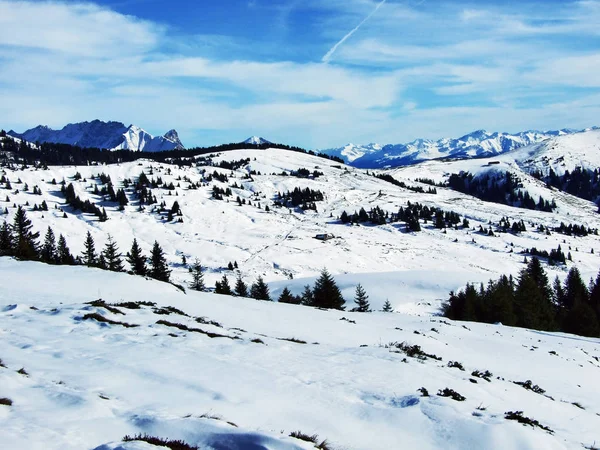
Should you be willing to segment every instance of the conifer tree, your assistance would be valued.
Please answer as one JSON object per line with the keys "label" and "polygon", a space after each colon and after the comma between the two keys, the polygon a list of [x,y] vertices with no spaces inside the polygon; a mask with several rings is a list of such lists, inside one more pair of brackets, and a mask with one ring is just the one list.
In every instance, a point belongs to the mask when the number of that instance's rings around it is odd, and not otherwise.
{"label": "conifer tree", "polygon": [[248,297],[248,288],[246,284],[243,280],[240,273],[239,272],[237,277],[234,291],[237,296],[242,297]]}
{"label": "conifer tree", "polygon": [[345,301],[342,296],[341,292],[334,279],[324,267],[320,276],[316,281],[313,289],[314,305],[322,308],[343,310]]}
{"label": "conifer tree", "polygon": [[192,266],[192,281],[190,284],[190,289],[198,291],[204,291],[205,287],[202,270],[202,267],[199,260],[196,258]]}
{"label": "conifer tree", "polygon": [[44,243],[42,247],[40,256],[42,261],[46,263],[55,263],[57,259],[56,242],[54,233],[51,227],[49,225],[44,239]]}
{"label": "conifer tree", "polygon": [[116,243],[109,233],[108,239],[102,254],[106,263],[106,268],[111,271],[118,272],[123,272],[124,268],[122,259],[122,255],[119,251]]}
{"label": "conifer tree", "polygon": [[314,306],[314,298],[312,290],[310,286],[311,285],[305,285],[304,289],[301,295],[300,296],[300,302],[302,305],[309,306]]}
{"label": "conifer tree", "polygon": [[358,312],[370,312],[370,305],[368,301],[368,296],[366,292],[360,283],[356,287],[355,296],[354,300],[357,306],[352,310]]}
{"label": "conifer tree", "polygon": [[218,281],[216,282],[215,293],[225,295],[232,295],[232,292],[227,276],[225,275],[224,274],[220,282]]}
{"label": "conifer tree", "polygon": [[58,238],[57,255],[57,260],[58,264],[71,265],[75,264],[75,261],[67,245],[66,240],[62,234]]}
{"label": "conifer tree", "polygon": [[141,249],[138,244],[136,238],[134,238],[130,252],[127,253],[127,262],[130,264],[132,272],[136,275],[144,276],[147,274],[146,259],[142,253]]}
{"label": "conifer tree", "polygon": [[84,251],[82,255],[83,262],[86,266],[91,267],[96,266],[98,262],[96,253],[95,248],[95,243],[90,231],[88,231],[86,237],[84,244]]}
{"label": "conifer tree", "polygon": [[15,215],[12,228],[13,244],[13,253],[17,258],[25,260],[33,260],[38,259],[38,245],[37,240],[39,236],[39,233],[31,231],[32,227],[32,222],[27,217],[25,210],[20,206],[19,206]]}
{"label": "conifer tree", "polygon": [[278,299],[279,304],[280,303],[284,303],[295,304],[297,303],[296,298],[286,286],[282,291]]}
{"label": "conifer tree", "polygon": [[256,281],[256,282],[252,284],[250,291],[250,297],[256,299],[260,300],[264,300],[271,301],[268,285],[266,284],[261,276],[259,276]]}
{"label": "conifer tree", "polygon": [[391,304],[387,298],[383,306],[382,311],[385,312],[393,312],[393,308]]}
{"label": "conifer tree", "polygon": [[0,227],[0,256],[8,256],[12,255],[13,249],[13,243],[12,232],[10,227],[6,221],[4,221],[2,227]]}
{"label": "conifer tree", "polygon": [[151,254],[150,259],[150,265],[149,276],[155,279],[166,282],[170,281],[170,275],[171,271],[168,267],[164,253],[157,241],[155,241]]}

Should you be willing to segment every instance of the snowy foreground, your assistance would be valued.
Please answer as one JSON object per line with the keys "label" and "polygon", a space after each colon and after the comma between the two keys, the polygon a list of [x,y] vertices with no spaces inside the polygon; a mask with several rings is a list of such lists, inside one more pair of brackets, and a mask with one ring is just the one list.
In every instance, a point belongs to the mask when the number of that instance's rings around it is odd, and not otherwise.
{"label": "snowy foreground", "polygon": [[[318,435],[336,449],[451,449],[553,449],[590,447],[600,442],[599,340],[490,325],[452,322],[427,314],[372,313],[364,314],[334,311],[193,292],[185,294],[169,284],[82,267],[58,267],[0,258],[0,396],[12,400],[12,406],[0,405],[0,446],[4,449],[157,449],[146,443],[121,443],[122,436],[144,433],[172,439],[181,439],[202,449],[311,449],[311,444],[288,436],[293,430]],[[420,361],[385,345],[394,342],[420,345],[424,351],[442,358]],[[85,304],[101,297],[108,305],[128,301],[155,302],[155,306],[109,309]],[[520,411],[555,433],[504,419],[508,411]],[[131,327],[82,319],[93,312],[108,319],[139,326]],[[467,398],[461,402],[435,395],[447,387]],[[512,383],[529,380],[547,391],[542,395]],[[204,333],[172,327],[175,323],[227,337],[210,337]],[[475,370],[493,372],[489,382],[470,374]],[[449,361],[461,362],[465,370],[448,367]],[[178,313],[159,309],[170,305],[189,316]],[[423,397],[418,388],[427,388],[431,397]]]}

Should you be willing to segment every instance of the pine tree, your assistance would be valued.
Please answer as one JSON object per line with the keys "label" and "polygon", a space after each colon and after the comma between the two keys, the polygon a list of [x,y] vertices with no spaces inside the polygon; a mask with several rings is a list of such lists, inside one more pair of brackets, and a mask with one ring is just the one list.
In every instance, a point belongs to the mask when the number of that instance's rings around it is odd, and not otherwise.
{"label": "pine tree", "polygon": [[15,215],[12,228],[13,244],[13,253],[17,258],[25,260],[34,260],[38,259],[38,245],[37,240],[40,234],[31,231],[32,227],[32,222],[27,217],[25,210],[20,206],[19,206]]}
{"label": "pine tree", "polygon": [[271,300],[268,286],[266,284],[261,276],[259,276],[256,282],[252,284],[250,291],[250,297],[256,299],[261,300],[265,300],[269,301]]}
{"label": "pine tree", "polygon": [[393,312],[393,308],[391,304],[387,298],[383,306],[382,311],[385,312]]}
{"label": "pine tree", "polygon": [[102,253],[106,262],[106,266],[108,270],[116,272],[123,272],[124,270],[122,258],[122,255],[119,251],[116,243],[109,233],[107,242],[104,249]]}
{"label": "pine tree", "polygon": [[343,310],[345,302],[343,298],[340,290],[333,278],[326,269],[323,269],[320,276],[316,281],[313,289],[314,305],[322,308]]}
{"label": "pine tree", "polygon": [[56,242],[54,233],[51,227],[49,225],[44,239],[44,243],[41,252],[41,261],[48,263],[55,263],[57,259]]}
{"label": "pine tree", "polygon": [[74,258],[70,252],[69,248],[68,248],[66,240],[62,234],[58,238],[57,257],[57,264],[70,265],[76,264]]}
{"label": "pine tree", "polygon": [[170,281],[170,275],[171,271],[168,267],[164,253],[157,241],[155,241],[151,254],[150,259],[150,265],[149,276],[155,279],[166,282]]}
{"label": "pine tree", "polygon": [[358,312],[370,312],[370,305],[368,301],[368,296],[366,292],[360,283],[356,287],[355,296],[354,300],[357,306],[352,310]]}
{"label": "pine tree", "polygon": [[312,290],[310,286],[311,285],[305,285],[304,289],[301,295],[300,296],[300,302],[302,305],[309,306],[314,306],[314,298]]}
{"label": "pine tree", "polygon": [[13,251],[13,244],[12,233],[11,228],[5,220],[0,230],[0,256],[8,256],[12,255]]}
{"label": "pine tree", "polygon": [[84,244],[85,249],[82,255],[83,259],[83,262],[86,266],[91,267],[96,266],[98,262],[97,257],[95,250],[95,243],[90,231],[88,231],[86,237]]}
{"label": "pine tree", "polygon": [[246,284],[244,282],[242,278],[240,273],[239,272],[237,277],[234,291],[237,296],[242,297],[248,297],[248,288]]}
{"label": "pine tree", "polygon": [[146,258],[142,253],[141,249],[138,244],[136,238],[134,238],[131,249],[129,253],[127,253],[127,261],[130,265],[133,273],[137,275],[145,276],[148,271],[146,265]]}
{"label": "pine tree", "polygon": [[202,270],[202,267],[199,260],[196,258],[192,266],[192,281],[190,285],[190,289],[198,291],[204,291],[205,287]]}
{"label": "pine tree", "polygon": [[232,295],[232,292],[227,276],[225,275],[224,274],[220,282],[218,281],[216,282],[215,293],[217,294],[228,295]]}
{"label": "pine tree", "polygon": [[295,304],[297,303],[296,298],[287,287],[284,287],[284,288],[279,297],[278,300],[279,303],[284,303]]}

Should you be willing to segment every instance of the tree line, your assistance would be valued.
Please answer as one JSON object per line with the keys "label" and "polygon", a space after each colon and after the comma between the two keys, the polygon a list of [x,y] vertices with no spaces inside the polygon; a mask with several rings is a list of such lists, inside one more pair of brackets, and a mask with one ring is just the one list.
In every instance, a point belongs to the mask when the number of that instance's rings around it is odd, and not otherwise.
{"label": "tree line", "polygon": [[443,306],[443,314],[450,319],[494,323],[547,331],[559,331],[586,336],[596,337],[600,336],[600,274],[587,285],[582,279],[579,270],[573,266],[562,284],[557,276],[551,286],[547,275],[538,258],[533,256],[520,273],[516,280],[509,276],[503,275],[497,280],[490,280],[487,286],[481,285],[478,290],[472,283],[457,293],[451,292],[449,299]]}

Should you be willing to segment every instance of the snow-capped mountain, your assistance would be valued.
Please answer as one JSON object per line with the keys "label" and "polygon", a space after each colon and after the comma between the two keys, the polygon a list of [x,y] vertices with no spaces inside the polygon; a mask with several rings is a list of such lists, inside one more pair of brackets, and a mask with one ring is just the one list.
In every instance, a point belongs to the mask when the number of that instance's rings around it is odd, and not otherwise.
{"label": "snow-capped mountain", "polygon": [[98,120],[93,121],[69,124],[59,130],[54,130],[46,126],[41,125],[21,133],[17,133],[11,130],[7,134],[32,142],[42,142],[60,143],[88,147],[116,150],[123,150],[155,152],[184,148],[175,130],[171,130],[163,136],[153,136],[134,124],[127,127],[122,123],[113,121],[105,122]]}
{"label": "snow-capped mountain", "polygon": [[496,132],[492,133],[484,130],[479,130],[456,139],[445,138],[438,140],[418,139],[406,144],[390,144],[386,145],[370,144],[363,146],[350,144],[342,148],[323,150],[323,153],[340,157],[353,166],[361,168],[374,168],[395,167],[412,164],[427,160],[443,158],[469,158],[499,155],[522,147],[541,142],[554,137],[578,133],[582,131],[566,129],[544,132],[532,130],[513,134]]}
{"label": "snow-capped mountain", "polygon": [[253,136],[242,142],[245,144],[258,145],[267,144],[271,144],[271,142],[261,137],[255,136]]}

